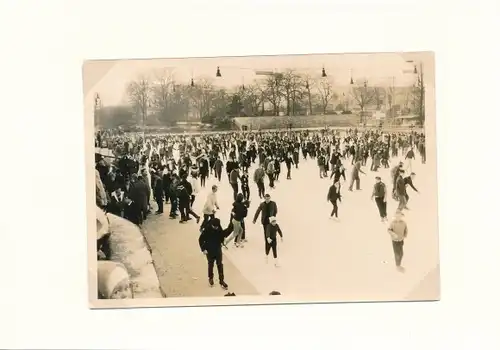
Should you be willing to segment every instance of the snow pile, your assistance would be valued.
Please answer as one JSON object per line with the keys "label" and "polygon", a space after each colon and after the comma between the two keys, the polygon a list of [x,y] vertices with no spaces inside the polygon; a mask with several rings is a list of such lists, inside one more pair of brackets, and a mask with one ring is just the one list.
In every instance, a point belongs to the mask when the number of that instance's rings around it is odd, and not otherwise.
{"label": "snow pile", "polygon": [[130,279],[125,267],[122,264],[110,261],[98,261],[98,287],[100,298],[109,299],[124,299],[132,297],[130,289]]}
{"label": "snow pile", "polygon": [[98,240],[108,233],[109,233],[109,224],[108,219],[106,215],[103,210],[96,206],[96,215],[97,235],[97,240]]}
{"label": "snow pile", "polygon": [[127,220],[112,214],[107,214],[109,221],[111,234],[109,239],[111,254],[110,260],[122,263],[126,268],[130,276],[130,280],[132,284],[134,298],[162,298],[159,282],[152,260],[152,258],[142,234],[137,226]]}

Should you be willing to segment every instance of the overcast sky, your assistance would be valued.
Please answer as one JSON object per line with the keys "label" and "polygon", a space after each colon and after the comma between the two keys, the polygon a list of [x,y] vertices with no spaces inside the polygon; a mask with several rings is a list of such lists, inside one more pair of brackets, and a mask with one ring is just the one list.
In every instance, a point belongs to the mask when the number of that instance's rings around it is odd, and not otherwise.
{"label": "overcast sky", "polygon": [[[393,76],[396,86],[407,86],[413,84],[416,77],[412,74],[404,73],[405,70],[413,70],[413,65],[408,60],[418,61],[421,54],[380,53],[376,54],[346,54],[312,55],[260,56],[209,58],[130,60],[88,61],[84,65],[83,73],[85,98],[85,114],[92,113],[93,99],[94,94],[99,92],[103,105],[110,106],[127,102],[126,89],[128,82],[142,75],[151,75],[155,72],[168,71],[174,76],[176,83],[188,83],[192,76],[195,80],[201,77],[210,78],[217,87],[233,87],[242,83],[249,84],[256,79],[265,79],[254,74],[256,70],[278,71],[290,68],[309,74],[313,77],[320,77],[323,66],[329,78],[336,85],[344,86],[349,85],[351,74],[356,81],[360,82],[367,78],[370,85],[391,85]],[[222,78],[214,78],[219,65]],[[424,72],[428,71],[424,66]]]}

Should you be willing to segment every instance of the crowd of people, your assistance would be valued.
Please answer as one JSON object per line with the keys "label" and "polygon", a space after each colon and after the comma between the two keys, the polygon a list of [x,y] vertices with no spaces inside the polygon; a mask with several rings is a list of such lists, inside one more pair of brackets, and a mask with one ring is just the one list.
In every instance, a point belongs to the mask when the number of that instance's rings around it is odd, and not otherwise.
{"label": "crowd of people", "polygon": [[[411,169],[418,153],[422,164],[426,162],[425,135],[416,131],[406,132],[388,132],[381,129],[362,130],[354,129],[344,130],[324,129],[320,130],[293,130],[215,133],[196,135],[150,135],[126,134],[112,130],[96,132],[95,145],[97,150],[104,148],[111,150],[113,156],[103,156],[102,152],[96,152],[96,191],[97,205],[106,211],[122,217],[141,227],[151,214],[166,215],[183,225],[196,219],[196,229],[200,231],[199,248],[207,256],[209,285],[214,286],[214,265],[218,266],[218,283],[226,290],[228,286],[223,273],[223,249],[243,248],[247,242],[245,222],[250,207],[251,199],[258,196],[261,201],[252,218],[254,225],[260,217],[262,227],[265,258],[272,252],[274,263],[278,267],[278,238],[283,239],[283,233],[277,219],[279,206],[271,198],[271,190],[277,186],[283,168],[286,168],[286,180],[293,180],[293,172],[300,171],[301,162],[313,160],[317,165],[319,178],[330,179],[331,185],[327,193],[327,200],[332,206],[331,217],[337,221],[339,216],[339,204],[342,200],[341,179],[349,181],[348,191],[361,190],[361,175],[365,174],[368,161],[370,171],[376,173],[380,167],[391,168],[391,191],[378,175],[373,188],[372,198],[375,202],[382,222],[388,221],[387,206],[388,195],[398,202],[398,209],[388,229],[393,245],[396,267],[402,272],[403,243],[408,231],[403,212],[409,210],[407,186],[418,192],[414,184],[416,174]],[[222,213],[230,218],[228,226],[223,228],[217,213],[219,209],[217,184],[227,181],[231,185],[233,205],[230,212]],[[207,186],[207,179],[214,179],[216,184],[210,186],[201,213],[193,211],[193,205],[202,189]],[[391,159],[402,156],[406,161],[391,165]],[[250,181],[256,183],[257,193],[250,193]],[[346,164],[352,165],[351,173],[346,175]],[[166,205],[170,206],[168,212],[164,212]]]}

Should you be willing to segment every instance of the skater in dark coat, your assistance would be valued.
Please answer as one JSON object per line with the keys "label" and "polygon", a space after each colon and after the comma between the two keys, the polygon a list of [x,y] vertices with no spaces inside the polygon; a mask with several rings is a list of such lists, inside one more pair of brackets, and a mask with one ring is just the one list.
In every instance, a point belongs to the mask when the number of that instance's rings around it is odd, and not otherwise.
{"label": "skater in dark coat", "polygon": [[265,253],[266,255],[266,262],[267,264],[269,254],[272,249],[274,259],[275,267],[279,267],[278,257],[277,252],[277,235],[281,236],[281,241],[283,241],[283,235],[280,227],[277,223],[276,217],[269,217],[269,223],[266,227],[265,233],[266,239]]}
{"label": "skater in dark coat", "polygon": [[339,182],[334,182],[332,186],[329,189],[327,196],[327,201],[328,201],[333,204],[331,205],[333,206],[332,211],[330,216],[333,217],[335,216],[335,219],[338,219],[338,206],[337,201],[341,202],[340,186]]}
{"label": "skater in dark coat", "polygon": [[228,287],[224,280],[223,264],[222,245],[226,237],[218,218],[212,218],[204,224],[199,240],[200,249],[207,258],[208,262],[208,277],[210,286],[214,286],[214,276],[213,271],[215,262],[217,266],[219,282],[222,288],[227,289]]}
{"label": "skater in dark coat", "polygon": [[387,190],[385,184],[382,182],[381,177],[377,176],[376,178],[376,182],[373,189],[372,196],[371,195],[372,200],[375,199],[376,205],[377,205],[382,222],[387,221]]}
{"label": "skater in dark coat", "polygon": [[155,173],[153,173],[154,184],[153,187],[153,194],[156,202],[158,206],[158,211],[157,209],[156,214],[162,214],[163,212],[163,197],[164,191],[163,180],[160,176]]}
{"label": "skater in dark coat", "polygon": [[255,224],[260,214],[261,216],[261,222],[265,237],[266,228],[270,221],[269,222],[270,217],[276,217],[278,212],[277,204],[273,201],[271,201],[271,197],[269,194],[265,194],[265,201],[261,203],[257,209],[253,219],[253,223]]}
{"label": "skater in dark coat", "polygon": [[287,179],[290,180],[291,180],[291,168],[294,163],[295,165],[292,154],[289,153],[285,159],[285,163],[287,168]]}

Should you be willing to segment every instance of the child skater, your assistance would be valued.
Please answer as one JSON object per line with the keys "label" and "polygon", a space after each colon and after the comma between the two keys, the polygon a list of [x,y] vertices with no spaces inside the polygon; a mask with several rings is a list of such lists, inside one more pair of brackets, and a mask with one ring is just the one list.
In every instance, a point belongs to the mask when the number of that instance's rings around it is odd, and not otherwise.
{"label": "child skater", "polygon": [[276,217],[270,217],[269,219],[270,223],[267,225],[265,235],[266,233],[266,244],[265,248],[266,258],[266,264],[268,261],[268,256],[272,248],[274,260],[275,267],[279,267],[277,252],[277,235],[278,233],[283,243],[283,235],[281,230],[277,222]]}

